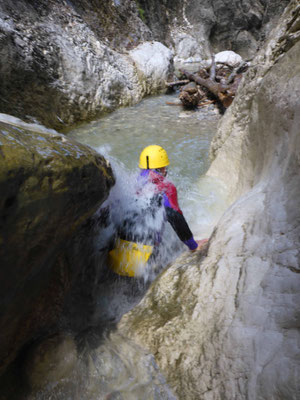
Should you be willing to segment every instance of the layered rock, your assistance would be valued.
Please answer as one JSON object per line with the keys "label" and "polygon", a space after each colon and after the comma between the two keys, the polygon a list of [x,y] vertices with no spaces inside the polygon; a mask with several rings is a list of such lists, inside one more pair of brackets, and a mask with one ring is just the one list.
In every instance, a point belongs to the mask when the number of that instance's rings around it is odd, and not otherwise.
{"label": "layered rock", "polygon": [[[257,120],[253,103],[257,97],[263,83],[263,79],[271,69],[299,40],[299,10],[292,1],[277,28],[273,30],[268,41],[265,46],[259,53],[253,62],[241,85],[233,107],[231,107],[222,119],[221,125],[212,141],[210,152],[212,163],[207,174],[218,178],[225,182],[229,191],[229,197],[233,200],[251,188],[260,175],[266,158],[273,156],[273,148],[266,152],[266,139],[261,139],[266,136],[265,129],[269,132],[269,119],[264,127],[266,118],[274,119],[274,111],[266,112],[265,118],[260,121],[260,131],[254,134],[251,133],[252,126],[250,122]],[[274,101],[279,109],[285,110],[287,107],[286,103],[294,98],[295,107],[297,107],[297,86],[284,89],[279,86],[282,79],[278,76],[277,80],[274,79]],[[278,115],[283,118],[285,113]],[[251,140],[252,147],[250,147],[249,140]],[[255,141],[251,135],[255,137]]]}
{"label": "layered rock", "polygon": [[[0,68],[0,111],[32,122],[37,120],[47,126],[62,130],[73,124],[139,101],[143,96],[163,90],[165,81],[172,71],[172,54],[168,48],[173,50],[177,60],[201,60],[209,57],[211,48],[215,52],[232,49],[245,57],[254,56],[265,30],[282,11],[288,0],[257,0],[253,2],[236,0],[231,2],[204,0],[162,2],[154,0],[127,0],[96,3],[85,0],[39,0],[32,3],[25,0],[0,0],[0,57],[2,61]],[[149,70],[145,62],[138,63],[132,55],[140,51],[140,44],[145,43],[143,60],[151,60],[162,74],[154,73],[149,83]],[[154,40],[162,43],[149,45]]]}
{"label": "layered rock", "polygon": [[[299,320],[296,307],[298,280],[299,217],[297,203],[299,196],[299,162],[296,113],[298,105],[299,48],[298,35],[299,24],[297,2],[292,2],[281,26],[274,34],[274,39],[256,61],[248,76],[252,79],[250,86],[245,86],[225,119],[212,148],[212,154],[215,160],[209,173],[229,182],[232,200],[244,194],[224,216],[211,239],[208,257],[203,261],[200,254],[182,258],[158,280],[141,306],[123,319],[120,327],[152,352],[180,398],[267,398],[288,398],[295,395],[298,383],[296,332]],[[105,198],[113,181],[110,169],[105,160],[91,150],[54,132],[34,131],[1,123],[1,193],[5,193],[1,200],[1,321],[1,369],[14,359],[22,345],[33,339],[56,331],[60,315],[67,319],[66,297],[79,275],[87,272],[87,280],[94,281],[95,275],[90,245],[91,225],[83,225]],[[133,49],[140,41],[153,38],[138,16],[138,8],[128,1],[105,4],[102,11],[82,0],[69,2],[39,1],[32,8],[26,1],[14,2],[1,2],[1,109],[31,119],[35,117],[49,126],[63,127],[75,122],[138,100],[144,95],[159,90],[171,64],[171,52],[159,43],[148,43]],[[178,26],[184,21],[183,33],[192,38],[195,50],[204,36],[203,55],[208,49],[206,38],[210,37],[216,50],[219,42],[212,35],[216,17],[207,3],[174,3],[169,9],[182,11],[172,29],[165,29],[167,39],[178,49],[173,35],[180,33]],[[117,26],[128,11],[137,22],[138,35],[131,41],[128,33],[132,28],[131,21],[118,28],[121,38],[114,37],[112,26]],[[83,328],[87,311],[68,298],[71,313],[80,314],[75,324]],[[161,55],[160,73],[154,76],[158,51]],[[114,18],[103,23],[113,10],[117,11]],[[204,18],[195,20],[198,11]],[[119,54],[123,45],[127,54]],[[166,7],[164,18],[171,15]],[[156,56],[149,59],[149,49]],[[64,326],[71,326],[64,320]]]}
{"label": "layered rock", "polygon": [[89,246],[82,246],[80,236],[85,237],[90,230],[84,224],[106,198],[114,181],[110,166],[103,157],[91,149],[53,131],[48,131],[39,127],[26,126],[17,120],[10,118],[9,123],[6,117],[1,114],[0,131],[0,230],[1,288],[0,347],[1,371],[14,358],[21,347],[30,340],[51,331],[56,326],[63,309],[67,293],[76,277],[88,262],[92,252],[92,242]]}
{"label": "layered rock", "polygon": [[[1,76],[0,87],[0,111],[20,117],[26,120],[37,120],[47,126],[61,129],[78,121],[89,119],[104,112],[111,111],[121,106],[135,103],[147,94],[160,91],[172,70],[172,52],[161,44],[152,43],[151,51],[155,53],[156,66],[161,74],[152,78],[149,84],[149,73],[143,63],[139,63],[127,53],[133,45],[126,45],[127,35],[137,35],[138,39],[134,40],[135,45],[152,35],[143,35],[141,25],[145,31],[149,30],[141,21],[136,10],[129,1],[125,2],[123,12],[119,11],[117,6],[94,6],[94,12],[85,1],[72,2],[40,1],[33,8],[25,0],[18,0],[17,4],[8,2],[0,2],[0,55],[2,60],[0,72]],[[118,44],[124,46],[122,53],[113,49],[116,39],[109,41],[106,36],[112,36],[109,32],[118,26],[113,37],[118,38],[117,31],[121,32]],[[130,16],[127,28],[120,21],[126,16]],[[138,48],[140,53],[149,52],[149,45],[144,48]],[[115,15],[115,19],[110,19],[111,15]]]}
{"label": "layered rock", "polygon": [[285,6],[289,3],[289,0],[256,0],[252,1],[242,0],[227,1],[219,0],[192,0],[165,2],[153,0],[139,0],[139,4],[145,9],[145,19],[152,31],[155,39],[171,45],[174,49],[177,61],[183,60],[198,61],[209,57],[211,51],[217,52],[225,50],[232,50],[238,53],[244,58],[252,58],[255,54],[265,36],[276,23]]}
{"label": "layered rock", "polygon": [[220,123],[219,132],[211,150],[215,159],[208,173],[224,180],[231,190],[231,199],[236,200],[219,221],[211,238],[207,258],[200,254],[184,255],[155,281],[143,302],[120,321],[119,329],[154,354],[157,362],[180,399],[295,399],[299,397],[300,387],[299,347],[300,257],[299,199],[300,195],[299,87],[300,65],[300,9],[298,1],[292,1],[265,48],[253,62],[253,66],[238,95]]}

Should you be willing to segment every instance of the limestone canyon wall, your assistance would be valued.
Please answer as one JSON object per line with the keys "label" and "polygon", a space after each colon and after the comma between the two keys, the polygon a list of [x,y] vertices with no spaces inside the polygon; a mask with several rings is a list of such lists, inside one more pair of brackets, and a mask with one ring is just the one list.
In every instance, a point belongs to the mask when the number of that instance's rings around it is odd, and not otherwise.
{"label": "limestone canyon wall", "polygon": [[[31,122],[38,121],[49,127],[62,130],[78,122],[93,118],[98,115],[138,101],[144,96],[164,89],[164,82],[172,72],[172,57],[181,60],[191,59],[200,60],[209,57],[210,51],[233,50],[240,52],[243,57],[253,57],[265,32],[283,10],[289,0],[254,0],[217,1],[205,0],[197,1],[117,0],[106,2],[79,0],[66,1],[50,0],[0,0],[0,112],[10,114]],[[139,46],[139,51],[134,50]]]}
{"label": "limestone canyon wall", "polygon": [[[244,194],[224,216],[211,240],[209,254],[200,266],[199,256],[185,257],[161,277],[141,306],[122,321],[125,330],[134,325],[136,338],[141,331],[142,343],[149,346],[180,397],[193,399],[200,393],[217,398],[224,392],[229,399],[250,392],[261,396],[268,386],[261,385],[262,380],[279,383],[274,390],[295,392],[294,360],[297,316],[294,309],[298,266],[297,237],[299,176],[296,168],[299,164],[296,111],[299,94],[297,76],[299,72],[298,9],[293,1],[294,11],[289,10],[265,51],[260,54],[249,73],[250,84],[244,87],[224,119],[212,148],[214,161],[209,173],[230,182],[232,200]],[[138,101],[143,96],[160,90],[172,66],[172,48],[178,56],[188,57],[193,54],[177,44],[174,35],[183,33],[203,43],[199,56],[207,53],[213,29],[221,26],[215,17],[207,18],[208,14],[220,15],[222,8],[212,10],[209,2],[135,2],[128,0],[105,3],[83,1],[0,0],[0,111],[60,129],[123,105]],[[1,115],[0,131],[1,195],[0,236],[2,312],[1,317],[1,371],[13,360],[22,346],[32,339],[53,331],[65,304],[65,296],[75,279],[88,264],[90,248],[85,245],[92,227],[84,224],[107,196],[114,179],[110,167],[103,158],[91,150],[56,133],[22,125],[20,121],[9,121]],[[154,20],[150,19],[152,7],[160,12],[161,23],[154,27]],[[282,351],[291,367],[284,368]],[[266,13],[270,3],[261,1]],[[260,347],[266,355],[259,360]],[[289,371],[287,379],[280,371]],[[280,380],[290,383],[286,389]],[[203,21],[211,21],[209,29]]]}
{"label": "limestone canyon wall", "polygon": [[178,398],[213,400],[226,399],[298,399],[300,392],[299,340],[300,268],[300,206],[300,137],[299,133],[300,97],[300,2],[292,1],[264,49],[255,59],[251,70],[232,106],[221,120],[218,134],[212,146],[213,161],[209,173],[223,180],[230,187],[233,203],[218,223],[210,240],[207,257],[202,254],[184,255],[155,281],[146,297],[138,307],[122,318],[119,329],[152,353]]}
{"label": "limestone canyon wall", "polygon": [[[53,0],[49,1],[43,0],[32,2],[24,0],[8,1],[0,0],[0,56],[2,61],[0,67],[0,111],[33,122],[37,120],[47,126],[58,129],[62,129],[79,121],[90,119],[95,116],[138,101],[144,96],[161,90],[172,69],[172,52],[161,44],[154,42],[143,51],[131,55],[130,50],[138,45],[142,46],[145,41],[151,37],[149,30],[138,16],[135,3],[127,0],[121,5],[85,1],[63,2]],[[150,47],[155,47],[156,57],[156,72],[152,77],[151,60],[150,56],[153,52]],[[146,56],[150,67],[143,71]],[[122,53],[116,48],[122,45]]]}
{"label": "limestone canyon wall", "polygon": [[173,49],[176,58],[181,59],[199,60],[209,58],[211,51],[216,53],[225,50],[233,50],[245,58],[252,58],[260,46],[261,42],[279,17],[289,0],[277,0],[273,1],[263,0],[235,0],[231,1],[217,0],[195,0],[173,1],[139,0],[140,7],[144,10],[144,20],[151,29],[155,39],[164,43]]}

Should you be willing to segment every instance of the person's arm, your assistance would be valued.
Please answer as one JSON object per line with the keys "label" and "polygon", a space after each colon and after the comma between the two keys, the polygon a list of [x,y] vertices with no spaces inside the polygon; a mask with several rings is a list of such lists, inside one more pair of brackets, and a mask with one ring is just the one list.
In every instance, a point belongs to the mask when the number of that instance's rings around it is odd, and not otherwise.
{"label": "person's arm", "polygon": [[195,250],[198,246],[197,242],[194,240],[193,235],[183,215],[177,211],[169,207],[166,207],[167,220],[171,225],[179,238],[190,250]]}
{"label": "person's arm", "polygon": [[178,204],[177,193],[176,187],[172,184],[169,184],[164,194],[164,204],[166,211],[167,219],[173,228],[180,240],[191,250],[195,250],[198,246],[197,242],[194,240],[193,235],[188,225]]}

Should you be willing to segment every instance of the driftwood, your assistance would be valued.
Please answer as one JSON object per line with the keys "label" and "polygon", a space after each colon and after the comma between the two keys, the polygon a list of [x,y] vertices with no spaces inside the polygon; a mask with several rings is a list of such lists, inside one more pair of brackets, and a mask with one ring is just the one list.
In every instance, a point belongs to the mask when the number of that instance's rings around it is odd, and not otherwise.
{"label": "driftwood", "polygon": [[183,105],[188,108],[191,107],[196,107],[199,103],[199,102],[202,98],[201,93],[198,89],[198,88],[195,82],[189,82],[188,84],[182,87],[179,96],[179,98]]}
{"label": "driftwood", "polygon": [[208,101],[201,103],[198,104],[197,107],[200,108],[206,105],[209,105],[215,103],[215,101],[213,100],[208,100]]}
{"label": "driftwood", "polygon": [[170,88],[174,88],[177,86],[182,86],[180,90],[179,98],[183,106],[189,108],[201,107],[208,104],[217,103],[222,106],[223,110],[230,106],[234,98],[243,73],[248,67],[247,63],[243,62],[238,66],[235,69],[224,63],[219,63],[216,65],[214,54],[210,68],[201,68],[199,71],[192,73],[184,69],[179,70],[183,78],[188,78],[177,81],[165,83]]}
{"label": "driftwood", "polygon": [[244,61],[242,61],[239,65],[239,66],[235,68],[228,78],[226,83],[228,84],[233,83],[237,75],[241,75],[241,73],[246,71],[248,68],[248,64]]}
{"label": "driftwood", "polygon": [[166,103],[167,105],[178,106],[182,106],[182,103],[170,102],[167,101]]}
{"label": "driftwood", "polygon": [[215,82],[217,81],[210,79],[212,78],[204,79],[197,75],[187,72],[189,71],[183,70],[179,71],[189,79],[196,82],[197,83],[201,86],[205,87],[211,93],[220,101],[225,108],[229,107],[229,106],[232,102],[234,96],[232,96],[232,92],[229,93],[228,91],[231,87],[228,85],[221,83]]}
{"label": "driftwood", "polygon": [[180,80],[172,82],[165,82],[166,87],[171,88],[175,86],[185,85],[189,83],[190,81],[187,79],[183,80]]}

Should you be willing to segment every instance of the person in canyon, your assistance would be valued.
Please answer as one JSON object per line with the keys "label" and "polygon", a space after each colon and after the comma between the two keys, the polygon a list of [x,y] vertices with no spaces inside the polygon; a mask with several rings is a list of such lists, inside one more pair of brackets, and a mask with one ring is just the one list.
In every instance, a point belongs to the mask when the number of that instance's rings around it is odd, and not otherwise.
{"label": "person in canyon", "polygon": [[[138,186],[137,195],[141,197],[149,194],[149,186],[151,191],[150,200],[145,209],[142,210],[137,208],[133,215],[127,215],[117,229],[117,238],[114,249],[109,252],[109,264],[112,270],[120,275],[135,276],[139,267],[155,264],[162,240],[161,236],[163,231],[164,221],[168,221],[171,225],[180,240],[192,251],[203,248],[208,240],[204,239],[199,241],[195,240],[186,220],[179,206],[177,196],[177,190],[174,184],[166,179],[169,160],[167,153],[161,146],[155,145],[150,145],[143,149],[139,158],[139,167],[141,171],[138,178]],[[155,218],[159,220],[159,211],[162,211],[162,218],[161,229],[157,229],[159,222],[155,223]]]}

